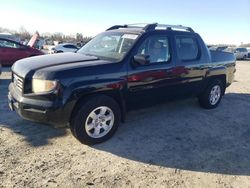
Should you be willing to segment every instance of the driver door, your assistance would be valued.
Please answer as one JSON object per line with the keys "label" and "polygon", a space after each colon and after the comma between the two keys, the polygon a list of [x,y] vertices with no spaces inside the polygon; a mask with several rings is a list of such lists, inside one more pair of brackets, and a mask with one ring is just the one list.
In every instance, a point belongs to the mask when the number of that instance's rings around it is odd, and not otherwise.
{"label": "driver door", "polygon": [[156,35],[151,35],[144,39],[139,46],[134,54],[135,55],[143,55],[149,57],[149,62],[144,65],[132,65],[137,63],[135,62],[131,62],[128,72],[128,95],[127,93],[128,108],[132,108],[143,105],[153,104],[166,99],[170,93],[171,89],[175,84],[177,75],[173,71],[175,64],[172,57],[172,49],[170,43],[170,37],[166,34],[154,34]]}

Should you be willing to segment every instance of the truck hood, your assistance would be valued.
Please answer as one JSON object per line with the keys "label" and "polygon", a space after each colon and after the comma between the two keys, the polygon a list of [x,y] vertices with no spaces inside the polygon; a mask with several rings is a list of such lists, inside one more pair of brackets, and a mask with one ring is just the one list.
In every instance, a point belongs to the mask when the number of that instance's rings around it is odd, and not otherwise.
{"label": "truck hood", "polygon": [[32,74],[32,76],[36,70],[47,68],[62,65],[67,65],[75,63],[83,63],[83,66],[92,66],[101,64],[110,63],[109,61],[99,60],[97,57],[93,56],[88,56],[78,53],[61,53],[59,54],[48,55],[44,55],[33,57],[27,58],[17,61],[12,67],[12,71],[20,76],[24,78],[27,74]]}

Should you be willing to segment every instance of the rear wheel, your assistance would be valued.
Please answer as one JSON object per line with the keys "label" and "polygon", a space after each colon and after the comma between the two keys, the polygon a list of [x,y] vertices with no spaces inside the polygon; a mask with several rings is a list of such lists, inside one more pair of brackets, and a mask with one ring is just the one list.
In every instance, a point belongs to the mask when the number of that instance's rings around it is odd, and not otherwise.
{"label": "rear wheel", "polygon": [[211,109],[216,108],[219,104],[220,102],[225,89],[225,87],[220,80],[216,79],[216,80],[211,81],[207,88],[199,97],[199,102],[202,107],[207,109]]}
{"label": "rear wheel", "polygon": [[87,101],[82,103],[76,113],[73,117],[70,125],[71,127],[72,134],[82,143],[90,145],[103,142],[113,136],[119,125],[121,117],[121,114],[119,106],[112,98],[104,96],[98,96],[91,98]]}

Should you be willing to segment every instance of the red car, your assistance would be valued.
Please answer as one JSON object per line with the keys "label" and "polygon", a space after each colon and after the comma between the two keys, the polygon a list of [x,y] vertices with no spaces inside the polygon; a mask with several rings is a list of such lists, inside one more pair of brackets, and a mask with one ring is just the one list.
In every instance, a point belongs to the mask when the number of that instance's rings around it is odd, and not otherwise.
{"label": "red car", "polygon": [[5,65],[11,65],[18,60],[24,58],[34,56],[41,55],[45,54],[43,52],[34,48],[20,44],[20,43],[8,39],[2,38],[0,38],[0,64]]}

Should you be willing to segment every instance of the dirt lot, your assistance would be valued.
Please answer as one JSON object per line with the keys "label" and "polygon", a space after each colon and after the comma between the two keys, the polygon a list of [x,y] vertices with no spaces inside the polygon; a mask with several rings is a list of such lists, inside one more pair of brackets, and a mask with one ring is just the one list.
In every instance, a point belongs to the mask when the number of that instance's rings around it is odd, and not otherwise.
{"label": "dirt lot", "polygon": [[121,125],[118,131],[112,139],[102,144],[91,147],[81,144],[73,137],[68,129],[62,128],[55,128],[25,121],[9,110],[7,102],[7,87],[10,77],[9,68],[4,68],[3,73],[0,78],[0,187],[81,187],[187,187],[250,187],[250,61],[237,62],[237,71],[235,81],[227,90],[220,106],[214,110],[205,110],[200,108],[196,99],[190,99],[179,101],[172,101],[166,104],[131,112],[128,115],[127,122]]}

